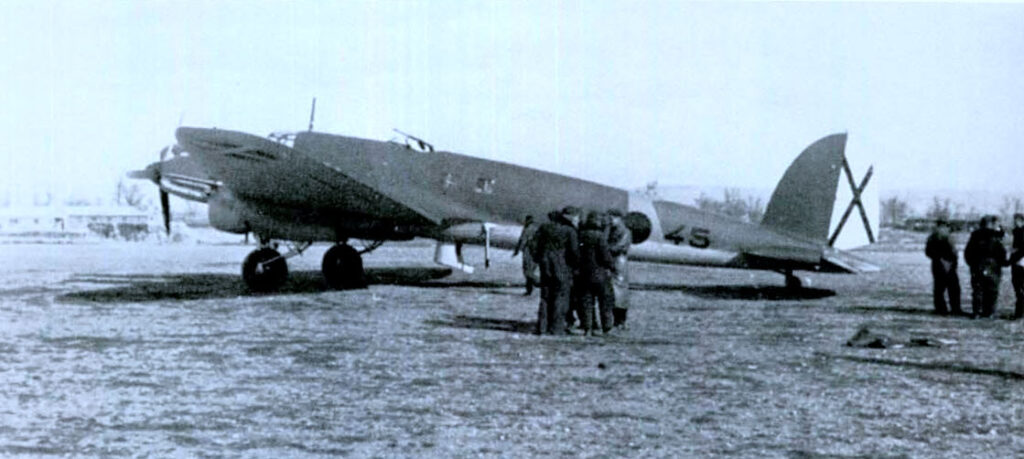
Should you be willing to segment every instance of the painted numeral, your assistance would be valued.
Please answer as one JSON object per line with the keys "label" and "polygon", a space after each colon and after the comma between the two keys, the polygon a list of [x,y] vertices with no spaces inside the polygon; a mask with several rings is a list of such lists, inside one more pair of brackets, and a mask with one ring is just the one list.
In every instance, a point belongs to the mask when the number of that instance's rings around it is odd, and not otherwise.
{"label": "painted numeral", "polygon": [[687,232],[687,225],[682,225],[673,231],[665,235],[665,239],[670,241],[677,245],[687,243],[691,246],[697,248],[706,248],[710,246],[710,230],[703,228],[694,227]]}

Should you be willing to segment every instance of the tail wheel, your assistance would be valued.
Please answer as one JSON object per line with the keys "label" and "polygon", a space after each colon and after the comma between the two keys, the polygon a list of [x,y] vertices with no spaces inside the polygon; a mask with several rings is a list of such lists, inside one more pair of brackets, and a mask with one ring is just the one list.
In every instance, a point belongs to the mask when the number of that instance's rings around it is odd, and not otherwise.
{"label": "tail wheel", "polygon": [[803,283],[800,278],[791,274],[787,274],[785,280],[785,285],[787,289],[796,290],[803,288]]}
{"label": "tail wheel", "polygon": [[277,251],[269,248],[263,248],[251,252],[244,261],[242,267],[243,280],[251,291],[262,292],[275,291],[283,285],[288,276],[288,269],[286,261]]}
{"label": "tail wheel", "polygon": [[353,247],[345,244],[340,244],[332,247],[324,254],[322,265],[322,271],[326,282],[329,287],[335,289],[350,289],[363,288],[367,287],[361,256]]}

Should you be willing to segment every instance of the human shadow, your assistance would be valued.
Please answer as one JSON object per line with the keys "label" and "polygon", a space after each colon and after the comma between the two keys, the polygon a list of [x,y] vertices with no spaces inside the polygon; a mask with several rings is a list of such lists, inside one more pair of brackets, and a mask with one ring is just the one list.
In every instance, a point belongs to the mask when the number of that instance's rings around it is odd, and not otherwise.
{"label": "human shadow", "polygon": [[837,293],[833,290],[807,287],[796,289],[773,285],[690,285],[668,284],[638,283],[630,283],[630,290],[645,291],[676,291],[703,298],[712,299],[767,300],[803,300],[818,299],[833,296]]}
{"label": "human shadow", "polygon": [[[939,316],[932,308],[916,307],[918,308],[910,307],[888,306],[877,307],[867,306],[852,306],[854,307],[840,308],[838,312],[843,312],[853,314],[876,313],[890,313],[911,315],[920,316]],[[962,314],[958,316],[952,314],[948,317],[967,317]]]}
{"label": "human shadow", "polygon": [[[87,302],[106,303],[143,302],[169,300],[190,300],[224,298],[232,298],[240,296],[267,296],[330,291],[319,271],[297,271],[291,273],[283,286],[275,292],[263,293],[250,292],[239,275],[219,273],[198,273],[161,275],[147,274],[87,274],[75,276],[65,280],[64,284],[94,284],[106,286],[98,289],[77,291],[57,296],[56,302]],[[366,268],[367,283],[371,285],[416,285],[449,276],[452,269],[429,267],[419,268],[397,267]]]}
{"label": "human shadow", "polygon": [[1014,381],[1024,381],[1024,373],[999,369],[974,367],[957,363],[947,362],[916,362],[904,360],[898,360],[870,357],[865,357],[846,355],[829,355],[830,358],[845,360],[853,362],[898,367],[912,368],[968,374],[992,376]]}
{"label": "human shadow", "polygon": [[537,323],[534,321],[524,321],[508,319],[502,319],[461,315],[457,315],[447,319],[433,319],[425,321],[426,324],[436,326],[465,329],[492,330],[521,334],[535,334]]}

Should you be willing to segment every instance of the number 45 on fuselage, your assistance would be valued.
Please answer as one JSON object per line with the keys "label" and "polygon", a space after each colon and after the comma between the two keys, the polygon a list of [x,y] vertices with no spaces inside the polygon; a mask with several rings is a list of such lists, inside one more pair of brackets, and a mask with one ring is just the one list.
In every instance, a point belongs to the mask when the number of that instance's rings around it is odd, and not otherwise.
{"label": "number 45 on fuselage", "polygon": [[[828,234],[840,173],[845,164],[846,133],[827,136],[808,146],[791,164],[774,191],[760,224],[747,223],[678,203],[663,201],[593,182],[506,163],[441,151],[420,139],[407,135],[396,141],[377,141],[313,132],[259,136],[228,130],[181,127],[175,132],[177,144],[162,151],[161,160],[129,176],[153,180],[160,188],[165,224],[169,228],[168,194],[208,204],[209,224],[222,231],[255,234],[261,246],[243,261],[243,278],[252,291],[276,290],[287,279],[287,260],[317,241],[337,244],[324,254],[323,275],[331,288],[349,288],[363,285],[362,253],[348,244],[351,239],[370,241],[369,250],[384,242],[424,237],[439,241],[434,261],[471,272],[455,248],[465,243],[504,248],[514,248],[526,216],[542,219],[551,211],[571,205],[586,210],[621,209],[634,240],[629,259],[647,262],[771,270],[786,274],[787,285],[800,286],[792,271],[854,272],[877,271],[875,267],[829,245]],[[275,241],[287,242],[293,250],[280,254]]]}

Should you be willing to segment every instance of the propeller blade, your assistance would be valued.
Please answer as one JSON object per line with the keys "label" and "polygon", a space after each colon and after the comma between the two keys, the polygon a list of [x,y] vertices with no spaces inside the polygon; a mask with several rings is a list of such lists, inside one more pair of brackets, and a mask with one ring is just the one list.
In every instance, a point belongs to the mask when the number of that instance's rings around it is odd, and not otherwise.
{"label": "propeller blade", "polygon": [[161,188],[160,193],[160,200],[161,208],[165,230],[168,236],[170,235],[170,217],[171,219],[169,204],[169,194]]}

